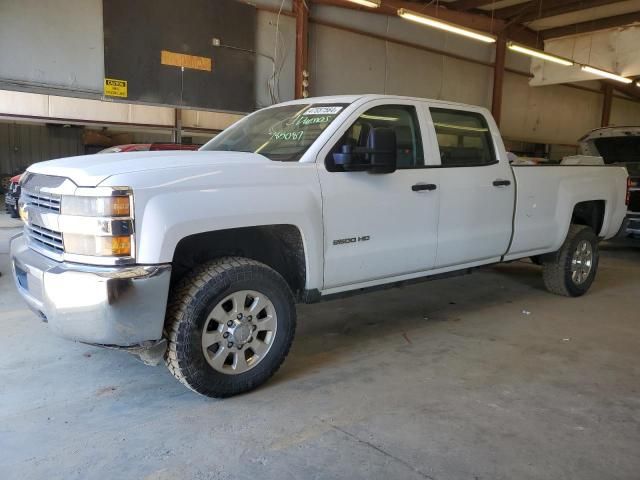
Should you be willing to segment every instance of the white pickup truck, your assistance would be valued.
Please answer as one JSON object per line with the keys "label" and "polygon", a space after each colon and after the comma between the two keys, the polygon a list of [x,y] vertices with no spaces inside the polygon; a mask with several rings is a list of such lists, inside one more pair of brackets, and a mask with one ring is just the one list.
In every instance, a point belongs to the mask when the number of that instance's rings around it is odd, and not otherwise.
{"label": "white pickup truck", "polygon": [[314,302],[348,292],[358,292],[532,256],[542,265],[544,283],[551,292],[571,296],[583,295],[593,282],[598,264],[598,241],[616,235],[625,215],[626,170],[618,167],[511,166],[497,127],[486,108],[397,96],[361,95],[315,98],[284,103],[255,112],[234,124],[196,152],[142,152],[67,158],[33,165],[23,178],[20,211],[25,222],[24,233],[11,240],[11,257],[17,288],[32,309],[59,335],[81,342],[128,349],[149,362],[164,360],[175,377],[197,393],[220,398],[251,390],[266,381],[280,367],[292,344],[296,322],[295,302]]}

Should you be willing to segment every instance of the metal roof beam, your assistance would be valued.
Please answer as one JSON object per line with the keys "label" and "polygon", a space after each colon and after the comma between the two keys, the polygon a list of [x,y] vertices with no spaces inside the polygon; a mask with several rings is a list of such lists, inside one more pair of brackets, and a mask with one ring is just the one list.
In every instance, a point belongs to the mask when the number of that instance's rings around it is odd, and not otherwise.
{"label": "metal roof beam", "polygon": [[545,39],[553,38],[585,33],[612,28],[626,26],[640,21],[640,12],[624,14],[570,25],[540,31],[541,36]]}
{"label": "metal roof beam", "polygon": [[423,4],[401,0],[383,0],[380,8],[367,8],[345,0],[312,0],[313,4],[329,5],[371,13],[383,14],[396,17],[398,9],[403,8],[430,16],[464,27],[492,34],[497,36],[504,31],[509,39],[530,46],[537,46],[538,35],[526,27],[519,25],[508,26],[505,21],[493,18],[484,14],[454,10],[447,8],[443,5]]}
{"label": "metal roof beam", "polygon": [[526,3],[500,9],[495,11],[495,17],[502,19],[509,19],[518,15],[518,21],[522,23],[578,11],[619,2],[621,0],[543,0],[541,3],[536,1],[530,1]]}
{"label": "metal roof beam", "polygon": [[493,3],[492,0],[456,0],[458,1],[451,2],[447,4],[447,7],[457,10],[461,11],[465,11],[473,9]]}

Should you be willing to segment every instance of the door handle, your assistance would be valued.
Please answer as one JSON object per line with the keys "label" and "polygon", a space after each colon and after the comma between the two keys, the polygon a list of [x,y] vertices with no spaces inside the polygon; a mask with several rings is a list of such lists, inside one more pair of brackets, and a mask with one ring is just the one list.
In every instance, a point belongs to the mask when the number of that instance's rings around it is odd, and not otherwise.
{"label": "door handle", "polygon": [[512,183],[511,182],[510,180],[497,179],[493,181],[493,186],[500,187],[508,186]]}
{"label": "door handle", "polygon": [[416,192],[423,191],[432,191],[437,189],[437,185],[433,184],[426,184],[418,183],[420,184],[416,184],[411,187],[412,191]]}

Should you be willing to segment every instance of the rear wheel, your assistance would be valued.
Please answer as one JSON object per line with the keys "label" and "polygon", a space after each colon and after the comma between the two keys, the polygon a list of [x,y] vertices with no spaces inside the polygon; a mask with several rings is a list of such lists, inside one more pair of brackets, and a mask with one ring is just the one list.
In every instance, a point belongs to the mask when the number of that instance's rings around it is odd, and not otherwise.
{"label": "rear wheel", "polygon": [[579,225],[571,225],[565,241],[560,249],[553,254],[546,255],[542,258],[543,264],[543,277],[546,288],[553,293],[565,296],[580,296],[587,292],[594,280],[597,270],[599,259],[598,238],[590,227]]}
{"label": "rear wheel", "polygon": [[286,281],[275,271],[262,263],[239,257],[227,257],[206,264],[184,277],[171,295],[166,325],[169,342],[166,359],[167,367],[177,379],[196,392],[211,397],[226,397],[252,390],[262,384],[276,372],[287,355],[295,333],[296,317],[293,296]]}

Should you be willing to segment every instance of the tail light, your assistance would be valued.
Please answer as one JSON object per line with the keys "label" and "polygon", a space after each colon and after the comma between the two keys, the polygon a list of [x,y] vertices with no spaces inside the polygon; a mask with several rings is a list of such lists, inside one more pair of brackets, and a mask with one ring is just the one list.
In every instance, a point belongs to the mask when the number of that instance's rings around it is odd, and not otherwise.
{"label": "tail light", "polygon": [[627,183],[627,189],[625,202],[627,206],[630,204],[631,189],[633,189],[637,188],[640,182],[629,177],[628,176]]}

